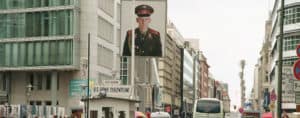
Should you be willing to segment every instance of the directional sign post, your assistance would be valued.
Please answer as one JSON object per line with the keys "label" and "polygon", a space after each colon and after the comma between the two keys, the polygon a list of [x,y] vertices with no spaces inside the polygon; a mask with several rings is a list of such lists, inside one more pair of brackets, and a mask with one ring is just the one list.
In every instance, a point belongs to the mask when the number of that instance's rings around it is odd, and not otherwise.
{"label": "directional sign post", "polygon": [[[299,108],[300,107],[299,103],[300,105],[300,80],[299,82],[300,78],[300,60],[298,59],[294,64],[293,69],[293,73],[295,77],[297,80],[294,81],[294,85],[295,97],[295,103],[297,104],[296,107],[297,108]],[[300,56],[300,45],[298,45],[296,49],[296,53],[299,58]],[[299,109],[296,109],[297,112],[299,112]]]}
{"label": "directional sign post", "polygon": [[294,65],[293,68],[293,73],[295,78],[299,80],[300,80],[300,60],[297,60]]}

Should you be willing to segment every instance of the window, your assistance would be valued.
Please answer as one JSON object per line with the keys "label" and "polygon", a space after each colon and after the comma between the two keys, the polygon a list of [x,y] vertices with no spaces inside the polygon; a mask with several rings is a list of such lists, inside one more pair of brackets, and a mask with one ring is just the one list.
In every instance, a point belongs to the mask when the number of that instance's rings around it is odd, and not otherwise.
{"label": "window", "polygon": [[73,47],[72,40],[67,39],[69,40],[58,40],[35,42],[16,42],[0,43],[0,56],[4,58],[0,58],[0,67],[7,66],[5,67],[26,66],[34,66],[55,65],[68,65],[72,64],[73,54]]}
{"label": "window", "polygon": [[114,118],[113,113],[113,108],[111,107],[103,107],[102,110],[102,112],[104,116],[104,118]]}
{"label": "window", "polygon": [[31,87],[32,85],[31,90],[33,90],[34,86],[34,75],[35,74],[31,73],[29,75],[29,81],[28,85],[26,85],[27,87],[30,83]]}
{"label": "window", "polygon": [[30,101],[30,105],[35,105],[35,101]]}
{"label": "window", "polygon": [[51,75],[52,74],[48,73],[46,75],[46,90],[50,90],[51,88]]}
{"label": "window", "polygon": [[42,102],[40,101],[36,101],[36,105],[42,105]]}
{"label": "window", "polygon": [[34,52],[35,50],[34,55],[34,65],[41,65],[41,59],[42,55],[41,57],[42,53],[42,45],[41,44],[43,43],[39,42],[37,42],[35,43],[35,47]]}
{"label": "window", "polygon": [[218,101],[200,100],[197,102],[196,112],[207,113],[220,113],[221,111],[220,106],[220,102]]}
{"label": "window", "polygon": [[98,111],[94,110],[91,110],[90,113],[91,114],[90,118],[98,118]]}
{"label": "window", "polygon": [[0,91],[5,91],[6,89],[6,79],[4,74],[2,73],[0,73],[0,82],[1,88],[0,86]]}
{"label": "window", "polygon": [[300,35],[295,35],[297,36],[292,36],[284,37],[283,48],[284,51],[293,50],[295,50],[297,45],[300,43]]}
{"label": "window", "polygon": [[59,74],[58,72],[57,77],[57,90],[59,90],[60,83]]}
{"label": "window", "polygon": [[47,42],[43,42],[42,45],[42,51],[43,53],[42,54],[43,60],[42,63],[43,61],[42,65],[48,65],[49,63],[49,51],[50,53],[49,48],[49,43],[50,45],[49,41],[45,41]]}
{"label": "window", "polygon": [[268,82],[268,76],[265,76],[264,82]]}
{"label": "window", "polygon": [[72,5],[74,0],[0,0],[0,9],[12,9],[29,8],[45,7],[54,6],[71,5]]}
{"label": "window", "polygon": [[[73,10],[59,10],[57,11],[30,12],[22,13],[16,13],[0,15],[0,31],[2,32],[0,35],[0,39],[3,38],[13,38],[28,37],[32,37],[49,36],[49,35],[53,36],[57,36],[72,35],[73,33],[73,27],[74,23],[73,16]],[[37,1],[39,0],[34,0]]]}
{"label": "window", "polygon": [[98,17],[98,27],[97,25],[98,31],[98,35],[97,33],[98,37],[99,37],[109,42],[109,43],[113,43],[113,33],[114,35],[113,30],[113,25],[101,17]]}
{"label": "window", "polygon": [[19,46],[20,46],[19,49],[19,55],[18,53],[19,57],[19,59],[18,57],[19,62],[18,66],[25,66],[26,58],[27,58],[26,55],[27,57],[26,52],[26,44],[24,43],[20,43]]}
{"label": "window", "polygon": [[18,48],[18,44],[16,43],[15,42],[12,46],[12,58],[11,56],[12,60],[12,66],[17,66],[18,64],[18,50],[19,52]]}
{"label": "window", "polygon": [[33,46],[34,48],[34,43],[33,42],[29,42],[28,44],[27,42],[27,64],[28,66],[32,66],[33,64],[33,60],[34,50]]}
{"label": "window", "polygon": [[53,103],[50,101],[45,101],[45,105],[51,105]]}
{"label": "window", "polygon": [[30,105],[42,105],[42,102],[40,101],[30,101]]}
{"label": "window", "polygon": [[100,9],[101,9],[110,16],[113,17],[114,15],[114,0],[98,0],[98,5]]}
{"label": "window", "polygon": [[119,111],[118,114],[118,118],[126,118],[126,112],[124,111]]}
{"label": "window", "polygon": [[11,53],[11,44],[7,43],[5,43],[5,52],[4,56],[5,54],[4,58],[5,56],[5,61],[4,65],[6,66],[10,66],[11,57],[10,59],[11,55],[10,57]]}
{"label": "window", "polygon": [[39,74],[35,74],[37,75],[36,78],[37,83],[36,84],[37,90],[42,90],[43,81],[43,77],[41,73],[37,73]]}
{"label": "window", "polygon": [[124,85],[128,84],[128,61],[127,57],[121,57],[121,61],[120,66],[121,66],[120,75],[121,79],[120,77],[122,84],[124,84]]}
{"label": "window", "polygon": [[113,60],[112,62],[113,58],[113,51],[101,45],[98,45],[97,54],[97,64],[100,66],[106,67],[107,68],[112,69],[113,65]]}
{"label": "window", "polygon": [[286,24],[290,24],[299,23],[300,21],[300,7],[298,6],[294,7],[293,7],[285,9],[285,14],[284,19],[285,17],[284,24],[288,25]]}
{"label": "window", "polygon": [[51,41],[50,44],[49,54],[51,55],[49,55],[50,59],[50,63],[49,61],[50,65],[55,65],[55,64],[57,60],[58,55],[56,54],[58,53],[57,46],[57,41]]}
{"label": "window", "polygon": [[293,57],[288,57],[283,59],[283,65],[291,66],[295,63],[294,62],[299,58],[295,56]]}

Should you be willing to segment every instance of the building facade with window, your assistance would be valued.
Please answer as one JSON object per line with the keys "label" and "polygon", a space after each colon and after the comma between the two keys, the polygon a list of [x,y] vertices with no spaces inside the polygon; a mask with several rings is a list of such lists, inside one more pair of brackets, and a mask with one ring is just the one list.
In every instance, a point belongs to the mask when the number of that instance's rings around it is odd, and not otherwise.
{"label": "building facade with window", "polygon": [[203,98],[208,97],[209,93],[208,94],[209,90],[209,84],[208,86],[209,82],[208,83],[209,79],[209,66],[207,62],[207,59],[203,53],[200,53],[200,58],[199,56],[200,62],[200,81],[199,85],[200,91],[200,98]]}
{"label": "building facade with window", "polygon": [[[286,110],[288,112],[292,112],[296,110],[295,98],[295,94],[292,88],[290,89],[285,89],[290,87],[286,87],[292,85],[292,81],[296,79],[293,76],[292,69],[294,62],[298,59],[296,55],[296,46],[299,45],[300,41],[299,33],[300,27],[299,28],[300,20],[300,7],[299,5],[300,1],[298,0],[287,0],[285,1],[284,20],[284,28],[283,51],[283,59],[282,92],[282,109]],[[267,40],[271,42],[270,49],[271,50],[270,55],[270,63],[268,71],[269,79],[270,82],[271,80],[271,89],[269,89],[269,93],[270,92],[274,90],[277,91],[277,83],[278,77],[277,75],[278,71],[276,62],[278,61],[278,50],[277,45],[280,37],[279,33],[280,25],[279,27],[280,15],[280,10],[281,2],[280,0],[276,0],[275,2],[274,0],[274,6],[271,13],[270,18],[271,26],[270,33]]]}
{"label": "building facade with window", "polygon": [[119,79],[120,63],[119,49],[120,45],[120,0],[90,0],[86,1],[74,0],[0,0],[0,58],[0,103],[21,104],[50,105],[57,105],[67,108],[67,113],[73,110],[82,109],[80,100],[81,96],[71,96],[67,94],[73,91],[69,86],[70,81],[76,79],[87,79],[88,40],[88,35],[90,32],[90,78],[94,84],[100,83],[104,79]]}
{"label": "building facade with window", "polygon": [[180,49],[174,40],[176,40],[177,39],[172,39],[168,34],[165,43],[165,57],[160,59],[158,64],[159,74],[160,79],[162,82],[163,83],[162,86],[163,87],[162,92],[163,95],[162,102],[164,105],[165,106],[171,106],[171,108],[176,109],[178,110],[180,105],[180,87],[179,89],[180,83],[180,59],[181,61],[180,53]]}
{"label": "building facade with window", "polygon": [[271,21],[269,20],[267,20],[265,24],[265,37],[261,47],[260,52],[259,51],[260,56],[256,65],[255,64],[254,75],[254,81],[252,99],[253,109],[259,111],[264,112],[269,110],[268,105],[269,107],[268,100],[269,99],[265,99],[265,95],[267,95],[268,94],[264,92],[269,92],[271,83],[269,78],[268,76],[269,70],[270,57],[269,59],[270,51],[270,47],[271,41],[270,43],[269,38],[271,31]]}

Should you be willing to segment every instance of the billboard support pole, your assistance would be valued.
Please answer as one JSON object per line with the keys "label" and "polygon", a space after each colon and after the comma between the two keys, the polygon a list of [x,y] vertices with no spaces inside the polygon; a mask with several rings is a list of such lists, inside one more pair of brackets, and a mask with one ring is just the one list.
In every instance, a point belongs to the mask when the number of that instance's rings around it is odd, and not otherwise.
{"label": "billboard support pole", "polygon": [[[134,20],[133,20],[131,25],[132,29],[132,35],[131,39],[132,37],[131,41],[132,39],[131,50],[131,80],[132,92],[131,99],[134,99],[135,97],[135,87],[134,82],[135,82],[134,80],[135,76],[134,78],[135,74],[135,35]],[[131,11],[134,11],[135,5],[135,0],[132,0],[132,9]],[[133,16],[135,15],[134,12],[133,12],[132,16],[133,14]]]}
{"label": "billboard support pole", "polygon": [[87,82],[88,80],[87,85],[87,90],[88,88],[87,93],[87,112],[86,110],[87,114],[86,113],[87,117],[88,118],[89,118],[89,104],[90,90],[90,33],[88,33],[88,73],[87,77],[88,75]]}

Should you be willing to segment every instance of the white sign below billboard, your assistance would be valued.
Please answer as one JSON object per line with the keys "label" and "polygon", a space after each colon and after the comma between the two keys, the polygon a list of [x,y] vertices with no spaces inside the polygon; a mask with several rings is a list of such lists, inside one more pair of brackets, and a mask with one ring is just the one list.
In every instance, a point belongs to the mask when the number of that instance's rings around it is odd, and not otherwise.
{"label": "white sign below billboard", "polygon": [[92,90],[92,96],[96,96],[101,94],[100,93],[101,91],[105,91],[107,96],[112,97],[120,97],[124,98],[124,97],[128,98],[131,92],[132,88],[131,86],[123,85],[113,86],[109,86],[105,85],[107,86],[94,86]]}

